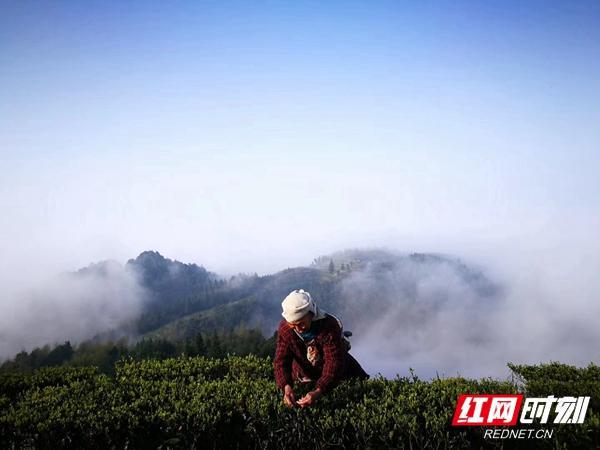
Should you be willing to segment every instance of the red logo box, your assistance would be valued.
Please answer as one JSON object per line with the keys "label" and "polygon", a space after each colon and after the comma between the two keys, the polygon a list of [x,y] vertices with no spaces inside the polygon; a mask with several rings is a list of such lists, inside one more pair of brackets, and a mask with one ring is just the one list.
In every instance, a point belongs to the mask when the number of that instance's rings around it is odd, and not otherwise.
{"label": "red logo box", "polygon": [[453,426],[513,426],[516,424],[523,399],[523,395],[519,394],[496,394],[490,395],[472,394],[461,394],[458,399],[452,423]]}

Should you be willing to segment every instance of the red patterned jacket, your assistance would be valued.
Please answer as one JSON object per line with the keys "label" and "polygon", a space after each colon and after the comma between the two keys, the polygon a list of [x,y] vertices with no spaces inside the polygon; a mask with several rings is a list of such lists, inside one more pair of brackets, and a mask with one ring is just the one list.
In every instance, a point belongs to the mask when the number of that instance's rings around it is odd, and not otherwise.
{"label": "red patterned jacket", "polygon": [[334,317],[328,315],[318,322],[322,322],[314,340],[314,344],[322,358],[314,367],[307,358],[307,347],[304,342],[288,324],[285,320],[281,321],[278,329],[276,351],[274,362],[274,372],[277,386],[282,389],[288,384],[293,386],[293,382],[304,376],[316,381],[316,385],[325,393],[331,390],[343,379],[351,377],[369,378],[368,374],[364,371],[360,365],[347,351],[343,345],[340,326]]}

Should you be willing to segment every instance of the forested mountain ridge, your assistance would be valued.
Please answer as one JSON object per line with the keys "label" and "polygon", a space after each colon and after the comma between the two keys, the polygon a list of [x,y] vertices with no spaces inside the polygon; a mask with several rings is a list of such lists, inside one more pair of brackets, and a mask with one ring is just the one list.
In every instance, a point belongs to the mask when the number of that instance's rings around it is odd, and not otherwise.
{"label": "forested mountain ridge", "polygon": [[[193,271],[197,266],[172,274],[172,264],[183,264],[176,262],[161,263],[162,256],[155,252],[143,252],[135,261],[142,259],[143,263],[135,266],[142,269],[145,288],[151,290],[153,300],[145,306],[138,322],[138,332],[146,337],[156,337],[178,340],[194,337],[198,332],[225,331],[241,326],[261,329],[266,336],[272,334],[281,318],[280,302],[292,289],[302,288],[309,291],[322,308],[342,317],[348,328],[360,328],[362,313],[367,307],[371,316],[384,314],[399,303],[404,303],[410,308],[416,306],[434,309],[457,299],[444,290],[444,282],[457,283],[471,295],[491,303],[500,291],[499,286],[491,281],[479,270],[469,267],[456,258],[432,254],[403,254],[383,249],[369,250],[352,249],[318,257],[309,266],[289,268],[270,275],[238,275],[226,280],[202,268],[200,272]],[[439,284],[435,289],[423,288],[433,282]],[[199,282],[195,285],[190,283],[189,277]],[[154,276],[163,281],[158,284]]]}
{"label": "forested mountain ridge", "polygon": [[[113,341],[122,337],[135,341],[146,338],[182,341],[195,338],[198,333],[227,332],[239,328],[260,329],[264,336],[271,337],[281,319],[281,301],[292,290],[302,288],[310,292],[321,308],[342,318],[346,330],[360,331],[382,317],[391,317],[399,324],[409,322],[413,326],[434,317],[438,311],[459,306],[464,308],[493,306],[501,289],[480,271],[453,257],[433,254],[401,253],[385,249],[351,249],[317,257],[309,265],[285,269],[270,275],[240,274],[227,278],[196,264],[187,264],[166,258],[156,251],[145,251],[124,265],[114,261],[99,262],[63,276],[95,282],[82,284],[79,292],[85,296],[84,286],[92,291],[102,285],[114,283],[126,275],[136,283],[136,290],[144,294],[134,300],[138,303],[136,312],[110,328],[88,336],[95,342]],[[107,295],[119,296],[132,290],[106,289]],[[113,303],[127,303],[131,298],[113,298]]]}
{"label": "forested mountain ridge", "polygon": [[[486,314],[496,305],[501,297],[501,288],[479,271],[452,257],[432,254],[405,254],[382,249],[371,250],[346,250],[318,257],[308,266],[289,268],[264,276],[241,274],[226,278],[195,264],[186,264],[166,258],[154,251],[146,251],[123,266],[114,261],[100,262],[63,276],[95,280],[82,285],[96,290],[99,285],[115,283],[114,274],[128,273],[142,293],[136,314],[124,319],[115,326],[80,340],[66,336],[60,341],[45,342],[29,354],[23,350],[9,366],[29,368],[60,364],[71,359],[79,364],[88,360],[105,361],[107,371],[121,355],[132,354],[142,357],[154,355],[197,354],[216,355],[226,351],[243,352],[242,342],[250,336],[256,341],[252,351],[264,348],[263,342],[251,333],[260,330],[267,346],[272,345],[272,337],[281,319],[281,301],[292,290],[302,288],[310,292],[320,307],[342,319],[345,329],[355,332],[354,343],[359,343],[373,332],[379,333],[375,338],[399,339],[396,330],[402,330],[403,335],[417,334],[432,327],[450,313],[468,316]],[[466,339],[480,340],[483,335],[472,326]],[[118,296],[130,290],[105,290]],[[117,303],[132,300],[124,297],[115,299]],[[199,342],[200,336],[207,340],[206,345]]]}

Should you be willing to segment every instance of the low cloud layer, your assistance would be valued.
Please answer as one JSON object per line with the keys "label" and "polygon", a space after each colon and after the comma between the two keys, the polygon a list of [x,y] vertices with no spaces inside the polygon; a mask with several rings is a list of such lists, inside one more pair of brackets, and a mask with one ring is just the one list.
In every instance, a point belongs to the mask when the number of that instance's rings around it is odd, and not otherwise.
{"label": "low cloud layer", "polygon": [[[600,353],[596,344],[600,339],[600,329],[596,322],[600,316],[599,283],[594,274],[599,266],[597,257],[582,259],[580,254],[538,252],[534,257],[521,254],[505,255],[495,264],[488,257],[489,269],[485,274],[503,287],[491,296],[481,292],[448,265],[434,265],[427,268],[414,264],[402,266],[386,274],[385,284],[370,270],[355,274],[345,282],[345,287],[349,300],[362,301],[361,295],[378,292],[376,308],[364,311],[364,320],[355,323],[352,351],[370,374],[392,377],[397,374],[406,375],[412,367],[420,377],[455,376],[481,377],[486,376],[503,377],[509,374],[506,362],[533,364],[552,361],[581,365],[600,361]],[[406,286],[412,286],[412,291],[407,291]]]}
{"label": "low cloud layer", "polygon": [[[444,259],[406,259],[404,264],[392,265],[385,270],[378,266],[368,264],[361,270],[352,271],[340,288],[346,307],[332,312],[342,318],[346,328],[354,331],[352,352],[371,375],[382,374],[388,377],[408,374],[409,368],[414,368],[419,376],[426,378],[436,376],[503,377],[508,375],[507,361],[530,364],[553,361],[582,365],[600,361],[598,318],[600,314],[600,282],[597,277],[600,261],[598,249],[571,241],[569,245],[541,248],[517,242],[512,248],[489,250],[466,258],[465,267]],[[5,289],[0,300],[0,359],[11,358],[21,350],[65,341],[78,342],[116,327],[140,314],[146,295],[134,272],[118,263],[110,262],[91,266],[76,273],[70,273],[40,281],[42,277],[30,272],[25,288],[17,289],[14,280],[3,280]],[[471,269],[473,261],[486,268],[480,275]]]}
{"label": "low cloud layer", "polygon": [[0,302],[0,360],[7,358],[24,349],[28,351],[37,346],[58,343],[68,340],[75,342],[90,338],[100,332],[109,330],[138,315],[144,298],[144,293],[134,273],[116,262],[106,262],[81,270],[76,273],[67,273],[47,280],[27,289],[16,291],[10,291],[10,300]]}

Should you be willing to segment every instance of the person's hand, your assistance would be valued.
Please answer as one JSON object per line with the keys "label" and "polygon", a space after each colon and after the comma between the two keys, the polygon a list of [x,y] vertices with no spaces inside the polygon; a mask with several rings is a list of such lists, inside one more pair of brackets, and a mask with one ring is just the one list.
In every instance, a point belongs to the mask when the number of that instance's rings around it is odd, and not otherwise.
{"label": "person's hand", "polygon": [[310,406],[314,404],[318,399],[322,397],[322,392],[320,388],[318,388],[314,390],[309,392],[303,397],[297,401],[297,404],[302,408]]}
{"label": "person's hand", "polygon": [[299,405],[298,404],[295,399],[294,393],[292,388],[289,384],[284,387],[284,392],[283,401],[286,406],[291,407],[296,407]]}

